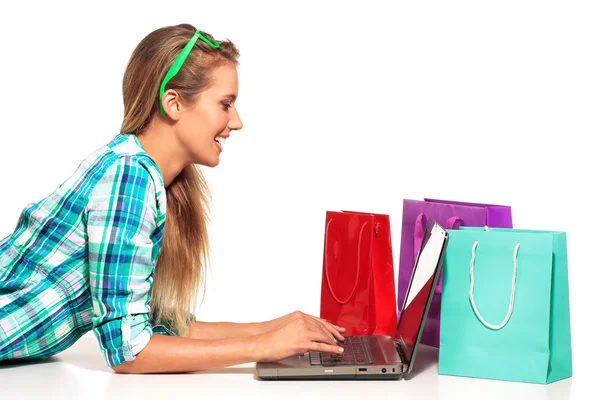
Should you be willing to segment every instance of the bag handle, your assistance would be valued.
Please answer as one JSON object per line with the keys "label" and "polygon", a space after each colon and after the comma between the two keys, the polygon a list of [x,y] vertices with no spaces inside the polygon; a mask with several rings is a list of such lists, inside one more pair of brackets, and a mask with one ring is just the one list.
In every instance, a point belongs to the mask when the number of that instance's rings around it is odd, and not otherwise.
{"label": "bag handle", "polygon": [[[425,213],[419,213],[417,217],[415,222],[413,248],[414,259],[415,262],[418,256],[424,236],[425,231],[427,223],[427,218]],[[453,216],[446,221],[446,229],[457,229],[457,225],[463,222],[461,218],[457,216]],[[442,281],[441,276],[437,283],[435,291],[437,293],[442,293]]]}
{"label": "bag handle", "polygon": [[424,238],[424,233],[426,228],[427,218],[424,213],[420,213],[417,217],[415,222],[413,248],[414,259],[415,261],[420,250],[421,245]]}
{"label": "bag handle", "polygon": [[336,295],[334,291],[330,280],[327,259],[327,247],[329,227],[333,219],[330,219],[327,224],[326,228],[325,237],[325,268],[326,282],[331,293],[334,299],[341,305],[348,303],[354,294],[356,290],[358,283],[359,279],[361,247],[362,236],[367,223],[366,221],[361,228],[359,235],[358,242],[358,251],[356,271],[356,277],[354,285],[352,290],[347,299],[342,300]]}
{"label": "bag handle", "polygon": [[446,229],[457,229],[459,224],[463,222],[461,218],[457,216],[452,216],[454,217],[449,218],[446,223]]}
{"label": "bag handle", "polygon": [[[414,244],[413,251],[415,260],[416,259],[420,250],[421,245],[424,235],[427,223],[427,218],[425,213],[419,213],[417,217],[415,222],[414,235]],[[453,216],[446,221],[446,229],[457,229],[457,225],[463,222],[461,218],[457,216]]]}
{"label": "bag handle", "polygon": [[[475,251],[478,244],[477,240],[473,243],[472,250],[472,255],[470,265],[470,286],[469,295],[471,304],[476,315],[480,322],[487,327],[494,330],[502,329],[507,323],[512,315],[516,285],[517,257],[518,251],[520,247],[520,242],[517,243],[514,250],[513,259],[513,269],[511,293],[508,311],[502,323],[495,325],[488,323],[481,315],[476,306],[473,291],[474,293],[474,273]],[[484,229],[488,232],[487,225]]]}

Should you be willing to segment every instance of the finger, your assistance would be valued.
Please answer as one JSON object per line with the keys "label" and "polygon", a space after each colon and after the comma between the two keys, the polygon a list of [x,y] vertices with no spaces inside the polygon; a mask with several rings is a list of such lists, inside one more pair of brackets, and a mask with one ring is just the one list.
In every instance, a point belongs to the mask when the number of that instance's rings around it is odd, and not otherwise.
{"label": "finger", "polygon": [[335,345],[330,345],[323,343],[316,342],[312,342],[306,346],[312,351],[316,351],[337,354],[342,354],[344,350],[342,347]]}
{"label": "finger", "polygon": [[322,325],[323,327],[339,341],[344,341],[344,336],[336,329],[330,324],[323,322]]}
{"label": "finger", "polygon": [[327,328],[334,336],[338,341],[343,341],[344,339],[344,337],[335,326],[327,323],[325,326],[327,327]]}
{"label": "finger", "polygon": [[333,334],[326,326],[318,321],[318,319],[313,318],[309,318],[307,322],[311,327],[313,331],[318,331],[322,332],[327,335],[332,343],[337,343],[336,337]]}
{"label": "finger", "polygon": [[340,340],[334,336],[333,332],[324,325],[320,325],[321,328],[323,332],[330,337],[332,341],[336,344]]}
{"label": "finger", "polygon": [[310,317],[319,322],[329,327],[331,327],[338,331],[338,332],[342,332],[346,331],[346,328],[341,327],[331,323],[330,321],[316,317],[312,316],[310,316]]}
{"label": "finger", "polygon": [[312,319],[317,323],[324,327],[329,332],[334,336],[337,341],[344,341],[344,338],[336,327],[328,322],[322,319],[315,317],[311,316]]}
{"label": "finger", "polygon": [[331,321],[327,320],[326,320],[319,318],[320,320],[325,322],[329,324],[333,327],[340,332],[345,332],[347,329],[343,327],[333,324]]}
{"label": "finger", "polygon": [[322,330],[312,330],[307,337],[312,341],[326,343],[332,345],[337,345],[337,343],[333,337]]}

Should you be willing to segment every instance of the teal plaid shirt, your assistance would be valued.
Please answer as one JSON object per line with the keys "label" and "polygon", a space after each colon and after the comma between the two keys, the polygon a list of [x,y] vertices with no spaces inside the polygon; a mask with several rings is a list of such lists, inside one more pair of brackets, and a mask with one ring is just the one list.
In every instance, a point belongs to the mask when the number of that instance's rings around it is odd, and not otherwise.
{"label": "teal plaid shirt", "polygon": [[176,334],[166,326],[154,324],[149,317],[150,290],[152,285],[154,268],[160,249],[166,215],[166,192],[158,167],[143,149],[135,136],[118,134],[107,144],[85,158],[74,173],[51,194],[39,202],[27,206],[21,214],[14,232],[0,241],[0,360],[46,358],[67,349],[85,333],[93,329],[108,365],[113,366],[132,360],[147,345],[153,333]]}

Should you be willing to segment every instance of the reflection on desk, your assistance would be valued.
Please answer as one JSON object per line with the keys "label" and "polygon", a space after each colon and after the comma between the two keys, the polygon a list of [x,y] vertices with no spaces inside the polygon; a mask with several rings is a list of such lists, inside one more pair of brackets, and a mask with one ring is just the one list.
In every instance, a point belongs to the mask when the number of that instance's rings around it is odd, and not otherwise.
{"label": "reflection on desk", "polygon": [[215,370],[183,374],[117,375],[105,364],[94,335],[87,334],[68,350],[45,361],[29,363],[0,363],[0,381],[3,399],[44,398],[77,399],[132,398],[157,399],[170,399],[174,396],[200,396],[204,399],[221,398],[260,398],[287,399],[294,398],[329,399],[336,397],[346,399],[373,397],[380,399],[401,399],[514,400],[518,399],[537,400],[564,400],[570,398],[572,378],[549,385],[538,385],[437,375],[437,349],[420,345],[413,373],[406,380],[394,381],[262,381],[257,378],[253,363]]}

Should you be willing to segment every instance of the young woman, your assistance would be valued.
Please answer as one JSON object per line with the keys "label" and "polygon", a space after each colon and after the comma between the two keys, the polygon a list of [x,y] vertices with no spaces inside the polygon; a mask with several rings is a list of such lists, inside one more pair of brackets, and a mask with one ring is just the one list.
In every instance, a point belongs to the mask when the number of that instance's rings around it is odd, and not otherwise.
{"label": "young woman", "polygon": [[188,24],[159,28],[144,38],[132,53],[123,80],[124,118],[120,132],[106,145],[86,157],[74,173],[46,198],[25,207],[13,233],[0,241],[0,360],[35,359],[47,358],[68,348],[86,332],[93,329],[107,364],[120,373],[181,372],[203,370],[256,361],[273,361],[311,350],[339,353],[344,329],[298,311],[267,322],[242,324],[197,322],[190,312],[202,287],[208,251],[207,224],[208,190],[197,164],[215,168],[230,132],[243,128],[235,105],[238,92],[237,62],[239,52],[231,41],[220,41]]}

